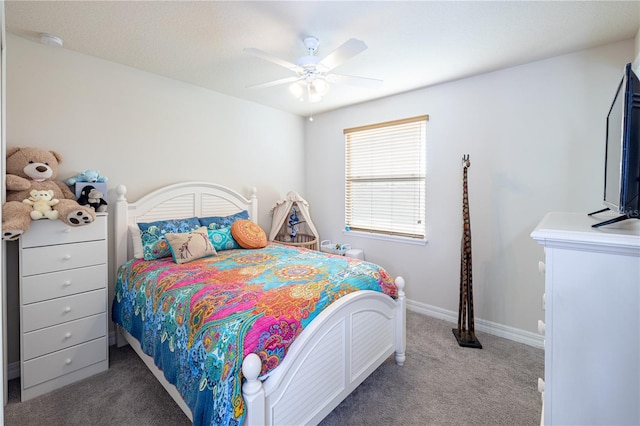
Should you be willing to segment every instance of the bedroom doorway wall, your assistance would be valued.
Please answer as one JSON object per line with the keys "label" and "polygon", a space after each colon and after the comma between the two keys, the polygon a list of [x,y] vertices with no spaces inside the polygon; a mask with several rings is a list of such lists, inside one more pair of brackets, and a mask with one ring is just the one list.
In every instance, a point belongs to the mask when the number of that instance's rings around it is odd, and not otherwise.
{"label": "bedroom doorway wall", "polygon": [[[6,127],[5,123],[6,83],[6,41],[5,32],[4,1],[0,1],[0,152],[1,164],[0,168],[1,184],[2,189],[1,194],[1,200],[4,205],[5,199],[5,167]],[[2,367],[0,370],[0,397],[3,402],[3,408],[7,402],[7,389],[6,374],[7,370],[6,355],[6,323],[5,319],[6,311],[5,302],[6,298],[5,277],[6,269],[5,264],[6,260],[4,255],[5,243],[1,241],[0,246],[0,260],[2,264],[0,276],[0,310],[0,327],[2,330],[2,349],[0,352],[0,364]],[[0,411],[0,424],[4,424],[4,409]],[[2,218],[2,213],[0,209],[0,221]]]}

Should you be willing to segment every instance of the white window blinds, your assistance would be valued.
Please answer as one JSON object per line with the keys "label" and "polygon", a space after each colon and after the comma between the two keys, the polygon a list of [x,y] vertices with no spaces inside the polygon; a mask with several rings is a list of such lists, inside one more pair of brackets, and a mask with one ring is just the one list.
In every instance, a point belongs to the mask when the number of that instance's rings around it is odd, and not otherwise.
{"label": "white window blinds", "polygon": [[345,148],[346,159],[345,216],[345,223],[352,230],[423,239],[425,235],[425,191],[426,169],[426,125],[428,115],[344,130],[346,143]]}

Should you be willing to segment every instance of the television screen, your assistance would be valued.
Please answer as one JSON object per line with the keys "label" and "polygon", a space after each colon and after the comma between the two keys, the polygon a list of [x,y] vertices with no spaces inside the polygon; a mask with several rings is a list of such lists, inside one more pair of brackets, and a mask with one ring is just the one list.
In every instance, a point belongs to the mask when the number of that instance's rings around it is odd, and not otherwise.
{"label": "television screen", "polygon": [[594,228],[632,218],[640,218],[640,81],[631,68],[631,64],[626,64],[621,82],[618,86],[607,117],[604,184],[604,197],[603,202],[606,208],[589,215],[597,214],[607,209],[621,216],[593,225]]}
{"label": "television screen", "polygon": [[605,182],[604,204],[616,213],[622,213],[619,211],[620,205],[622,166],[622,142],[623,122],[624,100],[625,96],[624,89],[624,80],[619,85],[615,98],[607,118],[606,149]]}

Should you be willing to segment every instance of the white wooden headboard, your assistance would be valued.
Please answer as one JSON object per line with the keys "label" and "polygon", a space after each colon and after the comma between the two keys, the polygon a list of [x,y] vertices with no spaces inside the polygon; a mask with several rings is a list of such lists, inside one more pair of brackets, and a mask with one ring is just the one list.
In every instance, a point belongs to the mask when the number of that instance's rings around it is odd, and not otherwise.
{"label": "white wooden headboard", "polygon": [[120,184],[116,189],[117,198],[114,211],[114,230],[116,271],[125,262],[132,257],[133,252],[128,232],[129,225],[135,224],[139,222],[149,222],[161,220],[213,216],[225,216],[247,209],[251,220],[257,221],[258,213],[258,203],[255,187],[249,199],[235,191],[223,186],[206,182],[184,182],[163,187],[144,196],[134,203],[128,203],[126,199],[126,187]]}

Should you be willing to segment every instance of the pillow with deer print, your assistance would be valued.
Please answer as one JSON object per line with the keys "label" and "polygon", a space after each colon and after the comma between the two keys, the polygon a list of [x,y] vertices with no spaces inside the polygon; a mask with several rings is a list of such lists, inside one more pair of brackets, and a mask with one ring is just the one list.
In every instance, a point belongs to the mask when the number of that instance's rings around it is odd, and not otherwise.
{"label": "pillow with deer print", "polygon": [[217,253],[208,235],[207,228],[203,226],[187,233],[169,233],[165,234],[174,262],[180,264],[190,262],[205,257],[216,255]]}

